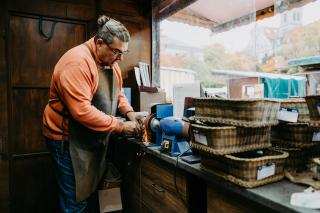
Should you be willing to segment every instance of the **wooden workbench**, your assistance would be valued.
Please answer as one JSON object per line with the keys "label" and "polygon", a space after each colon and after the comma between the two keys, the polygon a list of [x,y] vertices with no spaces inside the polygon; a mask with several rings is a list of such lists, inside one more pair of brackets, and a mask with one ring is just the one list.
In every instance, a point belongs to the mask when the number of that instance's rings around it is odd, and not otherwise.
{"label": "wooden workbench", "polygon": [[[193,164],[189,164],[181,160],[176,158],[160,152],[157,147],[147,147],[143,145],[136,139],[128,139],[121,143],[117,142],[117,150],[121,152],[122,165],[117,165],[121,168],[124,178],[124,183],[122,188],[124,200],[124,207],[130,212],[163,212],[164,208],[168,208],[166,212],[267,212],[320,212],[319,210],[315,210],[293,206],[290,203],[290,197],[292,193],[301,192],[308,187],[291,183],[286,180],[251,189],[246,189],[238,186],[219,177],[207,173],[200,169],[200,163]],[[177,173],[177,183],[180,196],[178,196],[174,187],[174,173]],[[122,158],[126,155],[127,159]]]}

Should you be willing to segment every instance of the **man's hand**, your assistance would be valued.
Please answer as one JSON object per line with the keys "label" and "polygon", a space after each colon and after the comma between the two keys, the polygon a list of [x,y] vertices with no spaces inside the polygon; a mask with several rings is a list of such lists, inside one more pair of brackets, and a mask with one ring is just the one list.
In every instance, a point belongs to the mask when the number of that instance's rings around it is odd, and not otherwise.
{"label": "man's hand", "polygon": [[145,119],[147,114],[132,112],[128,112],[126,115],[129,120],[132,121],[138,122],[141,125],[143,125]]}
{"label": "man's hand", "polygon": [[124,121],[124,126],[123,133],[128,136],[140,136],[142,131],[142,128],[140,124],[139,126],[139,123],[135,121],[126,121],[125,123]]}
{"label": "man's hand", "polygon": [[128,120],[132,121],[136,121],[136,113],[132,111],[130,113],[129,111],[126,115],[128,119]]}

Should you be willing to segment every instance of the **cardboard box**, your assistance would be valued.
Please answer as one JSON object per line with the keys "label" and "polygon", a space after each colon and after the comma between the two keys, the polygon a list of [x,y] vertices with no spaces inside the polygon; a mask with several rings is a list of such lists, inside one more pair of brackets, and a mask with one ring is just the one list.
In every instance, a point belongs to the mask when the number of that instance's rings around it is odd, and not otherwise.
{"label": "cardboard box", "polygon": [[141,111],[139,112],[145,111],[150,113],[151,111],[151,106],[155,103],[166,103],[166,95],[165,91],[155,87],[150,87],[140,86],[140,87],[132,89],[132,93],[131,98],[133,109],[137,112]]}
{"label": "cardboard box", "polygon": [[151,106],[155,104],[156,103],[166,103],[166,93],[162,91],[160,91],[155,93],[143,92],[139,92],[139,111],[146,111],[150,113],[151,111]]}
{"label": "cardboard box", "polygon": [[174,110],[173,115],[176,117],[182,118],[184,113],[185,97],[191,97],[196,98],[200,97],[201,89],[200,82],[196,81],[197,82],[189,83],[175,84],[173,87],[173,108]]}
{"label": "cardboard box", "polygon": [[100,213],[103,213],[117,211],[122,210],[122,202],[121,198],[120,187],[115,187],[117,188],[112,188],[100,190],[98,190],[99,201],[99,205]]}
{"label": "cardboard box", "polygon": [[263,98],[264,96],[264,84],[252,84],[248,85],[243,85],[242,88],[242,94],[241,98],[245,99],[256,98]]}
{"label": "cardboard box", "polygon": [[228,88],[229,98],[241,98],[243,97],[243,93],[242,90],[244,85],[249,85],[260,84],[261,82],[259,77],[242,77],[240,78],[235,78],[229,79],[228,84]]}

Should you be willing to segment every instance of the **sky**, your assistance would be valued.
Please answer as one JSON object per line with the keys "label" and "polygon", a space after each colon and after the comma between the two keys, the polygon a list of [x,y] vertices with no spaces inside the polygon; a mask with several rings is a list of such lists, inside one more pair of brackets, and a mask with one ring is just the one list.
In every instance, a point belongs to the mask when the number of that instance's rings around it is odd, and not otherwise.
{"label": "sky", "polygon": [[[223,44],[228,52],[234,52],[242,50],[247,47],[249,40],[251,31],[255,28],[254,20],[252,21],[253,23],[235,28],[231,30],[221,33],[216,34],[212,34],[210,30],[202,27],[191,26],[187,24],[163,20],[160,25],[161,33],[171,38],[182,41],[196,47],[209,45],[214,43],[218,43]],[[315,1],[306,5],[302,8],[302,23],[305,25],[311,23],[315,21],[320,20],[320,0]],[[267,27],[279,27],[280,22],[280,18],[279,14],[274,16],[257,22],[257,23]]]}

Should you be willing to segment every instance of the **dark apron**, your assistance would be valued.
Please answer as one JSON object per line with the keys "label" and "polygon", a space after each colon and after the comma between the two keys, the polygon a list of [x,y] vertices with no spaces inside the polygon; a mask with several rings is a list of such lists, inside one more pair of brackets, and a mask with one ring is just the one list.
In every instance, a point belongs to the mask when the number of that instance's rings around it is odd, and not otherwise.
{"label": "dark apron", "polygon": [[[81,124],[69,116],[69,149],[75,176],[76,188],[76,199],[78,202],[88,198],[96,189],[106,171],[107,158],[106,157],[110,133],[102,133],[91,130]],[[117,79],[114,77],[113,70],[99,70],[99,81],[97,90],[93,97],[92,104],[94,106],[101,111],[109,115],[115,115],[117,107],[117,99],[119,92]]]}

